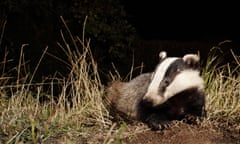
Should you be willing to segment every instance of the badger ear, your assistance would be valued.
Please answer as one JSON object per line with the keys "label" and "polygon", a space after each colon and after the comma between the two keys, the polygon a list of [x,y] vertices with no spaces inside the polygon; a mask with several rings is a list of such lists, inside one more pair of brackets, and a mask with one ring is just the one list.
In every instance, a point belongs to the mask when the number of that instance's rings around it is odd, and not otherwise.
{"label": "badger ear", "polygon": [[159,54],[159,56],[160,60],[165,58],[166,56],[167,58],[167,53],[165,51],[161,51]]}
{"label": "badger ear", "polygon": [[199,64],[200,58],[198,55],[194,54],[187,54],[183,57],[183,61],[188,65],[193,68],[197,68]]}

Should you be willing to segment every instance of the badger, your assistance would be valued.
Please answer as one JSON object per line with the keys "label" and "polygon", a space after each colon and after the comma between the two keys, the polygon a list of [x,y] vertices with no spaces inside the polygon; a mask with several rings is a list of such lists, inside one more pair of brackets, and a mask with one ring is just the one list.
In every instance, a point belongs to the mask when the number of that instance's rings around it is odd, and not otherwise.
{"label": "badger", "polygon": [[129,119],[141,121],[147,124],[151,128],[156,130],[163,128],[163,126],[167,125],[173,120],[181,120],[185,119],[187,123],[192,123],[198,118],[200,118],[206,115],[205,106],[204,81],[200,74],[200,69],[199,65],[200,57],[195,54],[187,54],[182,57],[167,57],[167,53],[163,51],[159,53],[160,61],[156,68],[154,72],[150,72],[141,74],[128,82],[117,81],[113,81],[109,83],[106,89],[106,97],[107,103],[114,112],[118,112],[122,114]]}

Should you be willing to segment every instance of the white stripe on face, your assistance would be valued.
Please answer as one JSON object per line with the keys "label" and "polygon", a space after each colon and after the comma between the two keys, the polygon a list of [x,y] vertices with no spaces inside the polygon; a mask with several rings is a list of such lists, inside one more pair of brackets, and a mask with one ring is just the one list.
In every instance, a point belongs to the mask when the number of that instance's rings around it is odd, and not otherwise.
{"label": "white stripe on face", "polygon": [[175,77],[171,84],[167,87],[165,92],[164,94],[164,98],[167,99],[168,99],[180,92],[184,90],[186,90],[192,88],[199,88],[197,89],[202,90],[204,88],[203,79],[200,77],[199,72],[200,71],[192,70],[186,70],[184,71],[183,71]]}
{"label": "white stripe on face", "polygon": [[176,75],[176,76],[169,86],[166,89],[166,90],[163,95],[159,95],[158,92],[159,91],[152,91],[148,90],[148,91],[144,97],[144,99],[148,99],[152,100],[153,104],[153,106],[156,106],[162,104],[175,95],[178,94],[178,93],[191,88],[196,88],[201,91],[202,90],[204,89],[203,79],[200,77],[199,72],[200,71],[192,70],[185,70]]}
{"label": "white stripe on face", "polygon": [[147,94],[146,92],[146,96],[155,97],[157,94],[158,96],[158,91],[160,83],[163,79],[166,72],[170,64],[174,62],[174,61],[178,59],[179,58],[176,57],[172,58],[167,58],[161,63],[157,66],[154,77],[153,77],[152,81],[149,86],[148,89]]}

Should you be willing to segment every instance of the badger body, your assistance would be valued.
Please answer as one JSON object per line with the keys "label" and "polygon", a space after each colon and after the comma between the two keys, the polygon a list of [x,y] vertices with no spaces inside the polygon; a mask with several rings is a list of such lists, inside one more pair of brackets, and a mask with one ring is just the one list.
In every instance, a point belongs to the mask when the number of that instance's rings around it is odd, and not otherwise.
{"label": "badger body", "polygon": [[108,105],[110,105],[112,109],[117,110],[117,112],[120,112],[129,118],[136,119],[134,120],[139,120],[141,119],[141,115],[146,115],[142,113],[142,112],[144,108],[141,103],[149,85],[151,80],[152,73],[146,73],[140,75],[128,82],[114,81],[110,83],[106,90],[107,101]]}
{"label": "badger body", "polygon": [[167,57],[166,52],[162,52],[158,55],[160,56],[160,61],[154,72],[146,73],[140,75],[133,79],[128,82],[114,81],[109,84],[106,90],[106,98],[111,108],[117,110],[117,112],[123,113],[128,118],[138,120],[147,123],[151,128],[155,129],[159,129],[163,125],[173,120],[181,120],[188,117],[202,117],[205,113],[204,104],[205,106],[205,98],[204,91],[203,80],[200,75],[199,66],[198,68],[199,60],[199,56],[192,54],[186,54],[183,58],[177,57]]}

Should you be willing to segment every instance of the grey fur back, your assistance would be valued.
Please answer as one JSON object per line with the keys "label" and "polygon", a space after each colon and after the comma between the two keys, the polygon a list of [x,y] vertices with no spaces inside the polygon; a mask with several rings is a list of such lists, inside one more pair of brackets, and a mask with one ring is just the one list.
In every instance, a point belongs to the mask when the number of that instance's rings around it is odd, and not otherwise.
{"label": "grey fur back", "polygon": [[124,82],[114,81],[110,84],[106,91],[107,97],[107,98],[109,101],[110,105],[112,105],[116,110],[121,112],[134,119],[139,119],[139,112],[141,111],[139,105],[139,104],[146,92],[148,87],[151,80],[152,73],[146,73],[140,75],[128,82]]}

